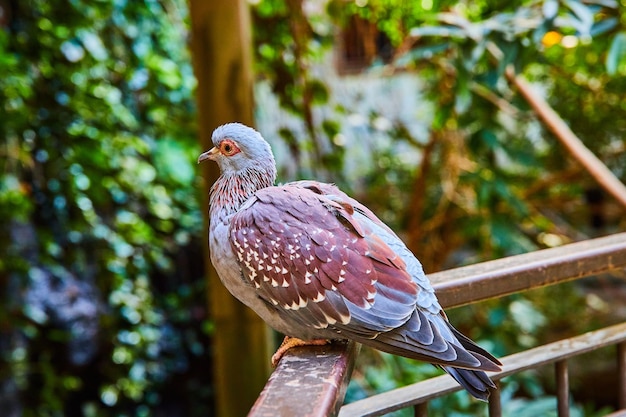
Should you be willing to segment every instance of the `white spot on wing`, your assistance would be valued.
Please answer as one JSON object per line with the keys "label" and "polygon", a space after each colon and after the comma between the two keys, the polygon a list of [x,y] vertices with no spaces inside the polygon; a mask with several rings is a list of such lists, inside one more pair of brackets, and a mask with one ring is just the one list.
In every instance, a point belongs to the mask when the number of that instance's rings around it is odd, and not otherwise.
{"label": "white spot on wing", "polygon": [[340,320],[342,324],[348,324],[350,322],[351,318],[350,314],[346,315],[344,315],[340,314]]}
{"label": "white spot on wing", "polygon": [[312,300],[317,303],[322,301],[326,298],[324,294],[320,293],[318,293],[316,297]]}
{"label": "white spot on wing", "polygon": [[337,321],[332,317],[331,317],[328,315],[323,311],[321,312],[323,313],[325,318],[329,325],[332,325],[336,323]]}
{"label": "white spot on wing", "polygon": [[300,296],[300,300],[299,307],[301,308],[305,307],[308,303],[306,300],[301,297]]}

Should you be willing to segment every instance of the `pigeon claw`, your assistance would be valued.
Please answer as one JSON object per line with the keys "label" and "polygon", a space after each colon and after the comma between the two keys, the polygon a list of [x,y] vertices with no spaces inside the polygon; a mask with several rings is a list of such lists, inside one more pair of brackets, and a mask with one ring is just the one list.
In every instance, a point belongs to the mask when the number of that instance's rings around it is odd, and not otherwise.
{"label": "pigeon claw", "polygon": [[277,350],[272,356],[271,361],[273,367],[277,366],[281,359],[288,350],[294,347],[307,346],[319,346],[331,343],[328,339],[324,339],[302,340],[294,337],[286,336],[281,344]]}

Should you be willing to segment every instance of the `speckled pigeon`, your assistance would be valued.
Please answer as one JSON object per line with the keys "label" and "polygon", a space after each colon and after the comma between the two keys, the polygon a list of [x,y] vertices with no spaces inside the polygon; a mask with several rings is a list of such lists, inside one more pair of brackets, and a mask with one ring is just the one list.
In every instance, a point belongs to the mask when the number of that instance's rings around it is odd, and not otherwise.
{"label": "speckled pigeon", "polygon": [[272,359],[275,364],[287,349],[297,345],[326,343],[330,340],[350,339],[386,352],[429,362],[441,367],[476,398],[486,400],[494,384],[483,371],[499,371],[501,362],[456,330],[448,321],[419,262],[395,233],[367,208],[332,185],[313,181],[301,181],[275,186],[276,166],[270,146],[256,130],[238,123],[229,123],[217,128],[212,135],[213,148],[199,156],[198,162],[210,159],[219,165],[221,175],[210,190],[210,227],[209,240],[211,260],[222,282],[235,297],[252,309],[270,326],[288,337]]}

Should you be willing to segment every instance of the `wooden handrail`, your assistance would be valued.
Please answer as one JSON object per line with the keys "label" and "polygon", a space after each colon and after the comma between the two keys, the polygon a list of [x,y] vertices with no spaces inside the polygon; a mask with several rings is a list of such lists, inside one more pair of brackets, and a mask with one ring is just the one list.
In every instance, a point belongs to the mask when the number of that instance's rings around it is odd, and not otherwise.
{"label": "wooden handrail", "polygon": [[559,247],[541,250],[435,273],[429,276],[441,305],[445,308],[451,308],[478,302],[540,287],[569,281],[612,270],[626,267],[626,232],[570,244]]}
{"label": "wooden handrail", "polygon": [[288,416],[317,417],[323,417],[337,414],[342,404],[353,367],[358,348],[356,343],[337,342],[329,345],[300,347],[290,349],[282,358],[253,407],[249,416],[264,417]]}
{"label": "wooden handrail", "polygon": [[[547,249],[454,269],[429,275],[441,304],[446,308],[452,308],[543,286],[555,284],[626,267],[626,233],[622,233],[571,244],[556,248]],[[274,372],[249,415],[253,417],[270,416],[335,416],[342,401],[356,355],[354,344],[338,343],[326,346],[297,348],[287,352]],[[449,377],[443,376],[410,386],[441,388],[447,393],[460,389]],[[342,408],[341,415],[347,412],[354,406],[350,404]],[[505,364],[504,372],[495,375],[501,377],[512,368]],[[314,378],[305,383],[305,378]],[[411,392],[415,399],[415,391]]]}

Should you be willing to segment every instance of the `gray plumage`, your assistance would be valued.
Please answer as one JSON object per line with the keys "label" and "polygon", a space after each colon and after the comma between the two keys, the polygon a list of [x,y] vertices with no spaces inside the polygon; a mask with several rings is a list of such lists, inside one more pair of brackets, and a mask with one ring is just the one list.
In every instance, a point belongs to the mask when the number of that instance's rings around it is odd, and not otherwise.
{"label": "gray plumage", "polygon": [[484,371],[499,371],[500,361],[455,330],[448,321],[418,260],[395,234],[367,208],[332,185],[311,181],[300,181],[274,187],[276,168],[270,146],[255,130],[238,123],[230,123],[215,129],[212,138],[214,148],[202,154],[198,160],[211,159],[218,163],[222,174],[211,189],[209,239],[211,259],[223,283],[233,295],[260,315],[262,319],[279,332],[301,339],[351,339],[383,351],[429,362],[441,367],[477,398],[486,400],[493,384]]}

